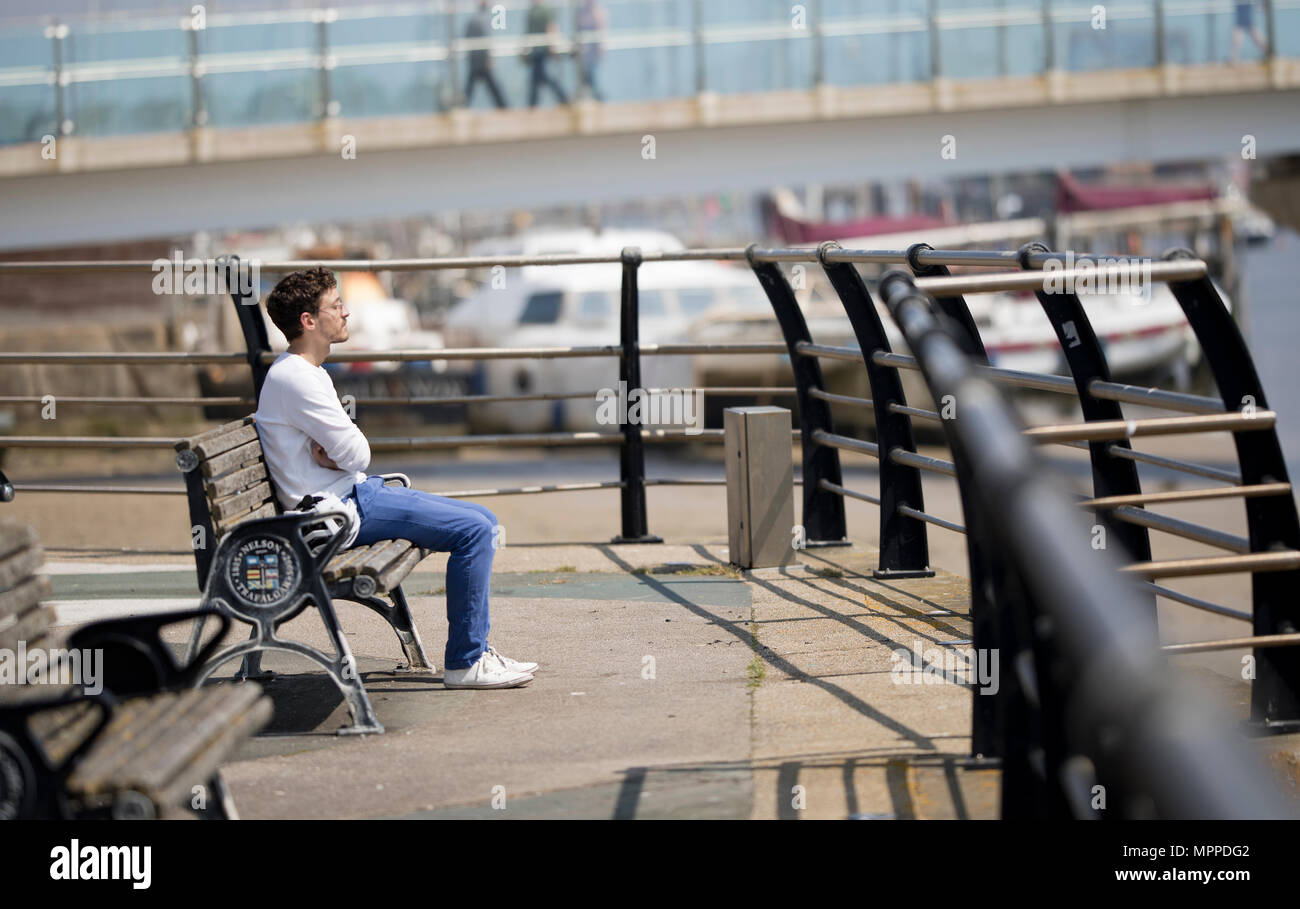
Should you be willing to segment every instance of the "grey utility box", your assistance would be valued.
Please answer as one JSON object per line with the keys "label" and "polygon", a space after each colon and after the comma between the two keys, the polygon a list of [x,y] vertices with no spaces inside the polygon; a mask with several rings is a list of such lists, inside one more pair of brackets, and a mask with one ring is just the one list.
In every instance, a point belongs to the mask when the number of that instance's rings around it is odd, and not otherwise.
{"label": "grey utility box", "polygon": [[729,552],[730,562],[745,568],[785,567],[793,561],[793,463],[791,449],[791,412],[783,408],[768,406],[726,408],[724,416]]}

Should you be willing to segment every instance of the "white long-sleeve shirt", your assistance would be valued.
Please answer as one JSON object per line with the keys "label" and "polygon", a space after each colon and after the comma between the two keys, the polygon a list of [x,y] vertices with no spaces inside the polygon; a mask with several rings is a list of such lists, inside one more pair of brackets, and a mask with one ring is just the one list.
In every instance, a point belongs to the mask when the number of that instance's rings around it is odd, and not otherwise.
{"label": "white long-sleeve shirt", "polygon": [[[322,367],[313,365],[300,355],[284,352],[274,361],[264,381],[256,414],[256,425],[272,481],[281,504],[290,510],[306,495],[332,494],[341,498],[351,492],[353,485],[364,481],[371,454],[368,441],[344,411],[330,376]],[[339,470],[323,467],[311,456],[311,441],[318,442]]]}

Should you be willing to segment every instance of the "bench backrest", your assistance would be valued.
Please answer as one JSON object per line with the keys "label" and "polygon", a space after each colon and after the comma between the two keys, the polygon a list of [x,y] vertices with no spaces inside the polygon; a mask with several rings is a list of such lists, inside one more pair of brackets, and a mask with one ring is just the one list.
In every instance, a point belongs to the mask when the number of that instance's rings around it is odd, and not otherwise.
{"label": "bench backrest", "polygon": [[[16,653],[20,641],[29,649],[43,646],[43,640],[53,631],[54,613],[51,607],[42,605],[41,601],[50,595],[50,583],[46,576],[36,574],[45,557],[33,528],[12,519],[2,519],[0,523],[0,649]],[[0,684],[0,703],[6,700],[6,691],[16,693],[21,686]]]}
{"label": "bench backrest", "polygon": [[251,415],[196,436],[176,442],[177,464],[185,475],[192,528],[201,528],[193,540],[199,588],[204,586],[217,540],[237,525],[249,519],[273,516],[282,512],[271,481],[253,416]]}

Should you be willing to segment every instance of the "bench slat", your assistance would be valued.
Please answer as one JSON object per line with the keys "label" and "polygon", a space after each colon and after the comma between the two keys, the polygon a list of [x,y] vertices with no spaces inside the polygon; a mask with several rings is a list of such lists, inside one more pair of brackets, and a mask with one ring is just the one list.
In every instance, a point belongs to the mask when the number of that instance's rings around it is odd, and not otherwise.
{"label": "bench slat", "polygon": [[381,574],[378,579],[379,592],[388,593],[398,586],[422,560],[429,555],[431,551],[418,548],[411,548]]}
{"label": "bench slat", "polygon": [[329,562],[323,572],[327,580],[351,576],[355,571],[349,571],[350,567],[364,562],[375,546],[382,545],[379,543],[357,547],[338,554]]}
{"label": "bench slat", "polygon": [[253,423],[255,419],[251,414],[240,419],[223,424],[217,427],[194,436],[178,441],[175,446],[178,451],[192,448],[197,445],[221,435],[238,429],[243,426]]}
{"label": "bench slat", "polygon": [[191,763],[214,741],[220,738],[223,729],[238,722],[240,716],[248,712],[262,695],[257,687],[241,685],[221,685],[199,691],[202,697],[194,698],[187,704],[177,706],[175,713],[166,718],[169,734],[116,775],[118,782],[128,784],[149,794],[155,794],[164,788],[182,768]]}
{"label": "bench slat", "polygon": [[0,627],[5,627],[13,617],[19,616],[50,594],[50,580],[44,576],[31,576],[13,588],[0,593]]}
{"label": "bench slat", "polygon": [[259,439],[254,439],[246,443],[203,461],[201,468],[204,477],[212,478],[217,477],[231,470],[252,464],[262,459],[262,451]]}
{"label": "bench slat", "polygon": [[257,428],[253,425],[249,424],[200,442],[192,446],[192,450],[201,458],[211,458],[258,438]]}
{"label": "bench slat", "polygon": [[165,693],[153,697],[129,699],[121,703],[108,727],[102,732],[101,743],[82,758],[69,781],[70,787],[75,777],[77,790],[92,793],[111,788],[111,775],[165,734],[165,727],[159,722],[174,706],[181,694]]}
{"label": "bench slat", "polygon": [[265,461],[258,461],[250,466],[242,468],[230,473],[206,481],[205,488],[209,501],[213,501],[236,492],[245,491],[268,477]]}
{"label": "bench slat", "polygon": [[[20,641],[25,642],[28,650],[40,646],[49,635],[54,619],[54,612],[52,607],[42,605],[27,611],[16,621],[0,631],[0,649],[16,650]],[[0,685],[0,702],[5,701],[9,689],[23,686]]]}
{"label": "bench slat", "polygon": [[40,712],[30,718],[30,730],[39,738],[41,746],[55,766],[61,765],[67,758],[93,731],[98,722],[100,709],[89,701],[79,701],[63,707]]}
{"label": "bench slat", "polygon": [[0,560],[0,590],[8,590],[17,586],[36,573],[43,561],[44,555],[43,550],[36,544]]}
{"label": "bench slat", "polygon": [[[189,805],[192,798],[192,788],[196,781],[205,784],[217,773],[218,769],[245,741],[258,733],[269,723],[273,715],[273,703],[269,697],[262,696],[216,737],[177,774],[171,784],[156,793],[161,810],[159,816],[164,819],[177,819],[190,817]],[[217,797],[217,793],[208,792],[209,800]]]}
{"label": "bench slat", "polygon": [[175,772],[220,733],[219,727],[249,709],[262,695],[259,686],[220,685],[127,700],[104,732],[104,743],[85,757],[69,779],[69,789],[89,795],[126,788],[149,790],[170,781]]}
{"label": "bench slat", "polygon": [[223,535],[244,521],[264,517],[272,517],[277,514],[275,501],[269,501],[259,507],[247,512],[229,518],[214,520],[214,530],[218,537]]}
{"label": "bench slat", "polygon": [[413,544],[409,540],[396,539],[383,542],[366,560],[360,567],[360,573],[378,576],[391,564],[412,548]]}
{"label": "bench slat", "polygon": [[210,511],[213,518],[217,520],[225,519],[232,516],[245,514],[251,510],[271,500],[272,493],[269,483],[263,482],[249,489],[215,501],[210,503]]}
{"label": "bench slat", "polygon": [[11,518],[6,518],[0,525],[0,559],[6,558],[17,551],[35,546],[37,541],[34,528],[29,525],[19,523]]}

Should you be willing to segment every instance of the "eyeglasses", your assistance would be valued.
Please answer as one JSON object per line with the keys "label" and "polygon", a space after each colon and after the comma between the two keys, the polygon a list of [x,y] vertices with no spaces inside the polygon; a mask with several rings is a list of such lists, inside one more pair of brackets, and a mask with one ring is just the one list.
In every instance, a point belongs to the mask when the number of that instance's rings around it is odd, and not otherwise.
{"label": "eyeglasses", "polygon": [[334,306],[324,307],[319,308],[319,312],[336,312],[341,313],[346,310],[346,306],[340,301],[340,303]]}

